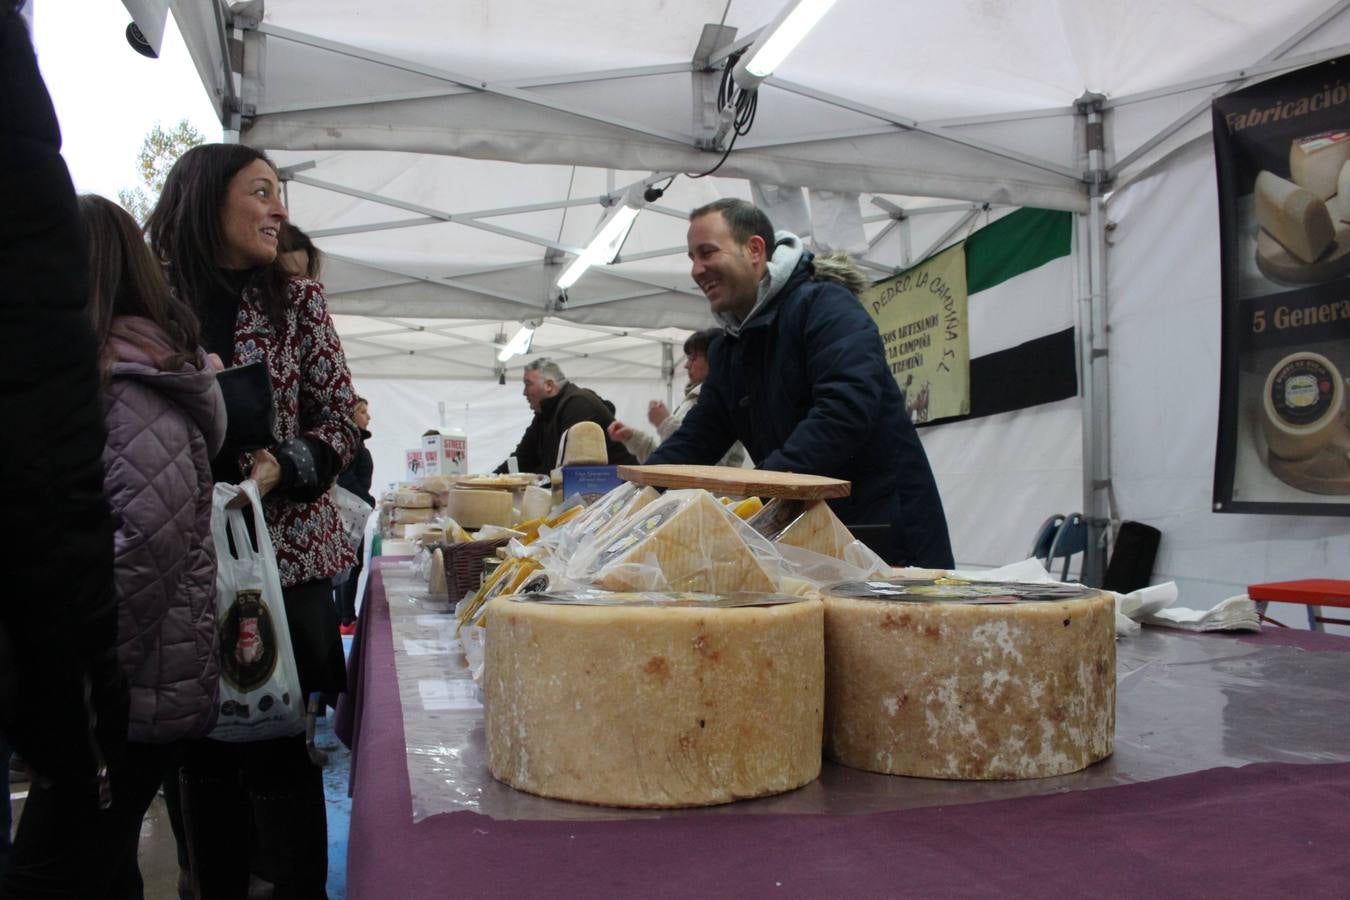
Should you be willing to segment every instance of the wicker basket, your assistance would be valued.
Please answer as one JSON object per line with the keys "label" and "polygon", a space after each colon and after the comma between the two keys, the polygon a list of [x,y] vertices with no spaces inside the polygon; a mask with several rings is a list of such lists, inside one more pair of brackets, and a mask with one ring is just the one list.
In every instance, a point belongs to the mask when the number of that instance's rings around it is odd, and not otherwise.
{"label": "wicker basket", "polygon": [[509,541],[509,536],[492,539],[441,545],[443,556],[448,594],[452,606],[460,600],[466,593],[478,590],[482,582],[483,560]]}

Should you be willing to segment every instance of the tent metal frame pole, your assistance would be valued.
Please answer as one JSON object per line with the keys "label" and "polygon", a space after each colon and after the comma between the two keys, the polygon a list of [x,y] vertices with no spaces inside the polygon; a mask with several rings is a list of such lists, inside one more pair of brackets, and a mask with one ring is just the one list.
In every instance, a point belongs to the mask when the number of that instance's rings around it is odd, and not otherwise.
{"label": "tent metal frame pole", "polygon": [[260,34],[308,46],[333,53],[446,82],[481,93],[491,94],[575,116],[684,146],[693,145],[692,136],[653,128],[626,120],[547,99],[507,85],[412,62],[350,45],[271,25],[260,24],[255,31]]}
{"label": "tent metal frame pole", "polygon": [[1083,393],[1082,429],[1083,511],[1088,535],[1080,581],[1090,586],[1100,586],[1104,578],[1110,511],[1109,500],[1111,483],[1109,362],[1107,304],[1105,194],[1108,185],[1106,165],[1106,133],[1102,95],[1085,94],[1078,102],[1084,147],[1087,151],[1087,169],[1084,178],[1089,199],[1088,212],[1079,216],[1086,219],[1087,294],[1080,299],[1078,341]]}

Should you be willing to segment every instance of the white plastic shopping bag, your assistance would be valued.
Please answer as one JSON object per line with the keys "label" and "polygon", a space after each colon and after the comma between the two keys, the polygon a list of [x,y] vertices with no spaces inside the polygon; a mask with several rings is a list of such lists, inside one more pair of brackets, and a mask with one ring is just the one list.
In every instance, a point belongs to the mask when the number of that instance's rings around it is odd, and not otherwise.
{"label": "white plastic shopping bag", "polygon": [[[240,485],[216,484],[213,497],[212,530],[217,556],[216,606],[221,675],[217,722],[209,737],[216,740],[240,742],[292,736],[304,731],[305,707],[291,644],[274,548],[263,517],[261,500],[254,481],[246,480]],[[227,504],[241,489],[251,501],[246,509],[226,510]],[[252,544],[245,519],[247,510],[252,519],[256,545]]]}

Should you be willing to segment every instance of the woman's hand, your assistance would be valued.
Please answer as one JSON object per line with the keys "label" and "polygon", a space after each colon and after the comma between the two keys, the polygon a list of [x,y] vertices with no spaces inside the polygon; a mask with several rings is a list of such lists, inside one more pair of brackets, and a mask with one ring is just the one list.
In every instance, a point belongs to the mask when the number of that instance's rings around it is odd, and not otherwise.
{"label": "woman's hand", "polygon": [[[281,477],[281,467],[276,457],[267,450],[261,449],[249,454],[253,461],[247,478],[256,482],[260,497],[264,497],[279,484]],[[248,505],[248,497],[242,490],[225,505],[229,509],[238,509]]]}
{"label": "woman's hand", "polygon": [[622,443],[632,438],[633,434],[632,429],[619,420],[614,419],[607,428],[607,433],[611,440]]}
{"label": "woman's hand", "polygon": [[664,402],[658,400],[654,400],[649,402],[648,411],[648,418],[652,425],[659,427],[669,416],[669,410]]}

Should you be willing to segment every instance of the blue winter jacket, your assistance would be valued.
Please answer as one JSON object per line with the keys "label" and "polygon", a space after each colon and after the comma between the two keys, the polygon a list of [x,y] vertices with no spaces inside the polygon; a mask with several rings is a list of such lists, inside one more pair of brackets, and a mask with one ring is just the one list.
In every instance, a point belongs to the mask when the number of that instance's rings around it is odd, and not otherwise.
{"label": "blue winter jacket", "polygon": [[871,543],[890,563],[949,569],[954,563],[943,507],[924,449],[904,408],[902,395],[886,364],[879,331],[855,295],[844,285],[817,273],[812,255],[805,252],[784,287],[742,325],[739,336],[724,335],[714,340],[708,351],[709,372],[700,399],[678,430],[649,457],[648,463],[714,464],[734,441],[740,440],[760,469],[822,475],[852,481],[852,495],[828,502],[845,525],[891,525],[888,536]]}

